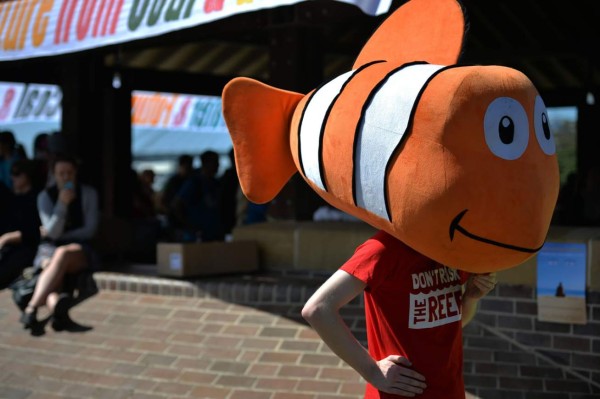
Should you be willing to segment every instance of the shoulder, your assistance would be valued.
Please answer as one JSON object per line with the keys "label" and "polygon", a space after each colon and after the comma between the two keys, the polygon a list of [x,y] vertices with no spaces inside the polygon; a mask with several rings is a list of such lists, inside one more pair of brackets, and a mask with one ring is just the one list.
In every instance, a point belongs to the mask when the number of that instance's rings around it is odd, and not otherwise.
{"label": "shoulder", "polygon": [[402,258],[401,252],[405,245],[393,237],[386,233],[380,231],[358,247],[353,255],[341,268],[341,269],[358,278],[369,285],[377,284],[385,279],[389,271],[395,268]]}

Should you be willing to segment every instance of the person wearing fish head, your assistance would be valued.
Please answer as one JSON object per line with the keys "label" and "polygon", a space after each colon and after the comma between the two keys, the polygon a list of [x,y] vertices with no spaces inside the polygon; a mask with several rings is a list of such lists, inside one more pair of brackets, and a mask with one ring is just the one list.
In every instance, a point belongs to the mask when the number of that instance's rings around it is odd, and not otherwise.
{"label": "person wearing fish head", "polygon": [[[315,292],[301,312],[328,346],[367,381],[365,398],[417,397],[426,399],[465,398],[462,363],[462,326],[473,317],[479,299],[495,288],[497,271],[517,266],[542,249],[558,195],[559,177],[556,150],[544,102],[531,81],[521,72],[502,66],[458,65],[465,34],[465,11],[456,0],[411,0],[392,13],[373,34],[355,60],[352,70],[333,79],[306,95],[280,90],[247,78],[237,78],[228,83],[223,92],[223,111],[232,140],[242,192],[254,203],[269,202],[297,171],[313,189],[331,205],[381,230],[357,249],[354,255]],[[368,350],[361,345],[339,315],[339,309],[360,294],[364,295]]]}

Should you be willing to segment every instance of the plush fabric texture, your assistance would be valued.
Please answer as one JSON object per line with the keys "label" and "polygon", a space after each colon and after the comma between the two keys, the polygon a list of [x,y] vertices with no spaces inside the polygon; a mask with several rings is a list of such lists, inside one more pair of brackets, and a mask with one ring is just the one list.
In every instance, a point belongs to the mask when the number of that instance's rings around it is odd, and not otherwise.
{"label": "plush fabric texture", "polygon": [[303,95],[273,88],[251,79],[237,78],[228,83],[222,92],[223,112],[234,147],[235,161],[242,190],[250,201],[261,204],[272,200],[297,170],[290,153],[289,138],[289,126],[291,117],[298,102],[302,99]]}
{"label": "plush fabric texture", "polygon": [[[397,185],[401,188],[389,192],[395,229],[392,234],[420,252],[447,265],[473,272],[497,270],[520,264],[535,253],[544,243],[558,194],[559,180],[558,164],[555,155],[549,156],[544,153],[534,131],[534,120],[542,117],[534,113],[537,92],[527,77],[518,71],[504,67],[489,66],[452,68],[440,73],[427,87],[416,110],[413,128],[388,177],[391,182],[412,181],[416,184]],[[485,141],[483,122],[489,104],[498,97],[510,97],[522,105],[529,119],[526,128],[528,143],[522,156],[512,161],[494,155]],[[454,231],[454,239],[449,238],[451,223],[463,210],[468,210],[458,224],[473,235],[496,242],[492,244],[468,237],[458,231]],[[501,247],[499,243],[523,249]]]}
{"label": "plush fabric texture", "polygon": [[361,51],[354,64],[353,68],[357,68],[369,62],[376,60],[385,60],[393,64],[399,65],[413,61],[426,61],[431,64],[448,65],[456,63],[462,50],[465,27],[465,16],[459,2],[455,0],[410,0],[387,18],[372,35]]}
{"label": "plush fabric texture", "polygon": [[535,254],[544,243],[558,194],[559,176],[554,140],[549,129],[544,103],[530,80],[517,70],[498,66],[455,66],[461,50],[465,26],[462,9],[456,0],[411,0],[386,19],[363,48],[352,71],[333,79],[306,95],[282,91],[245,78],[236,79],[226,86],[223,99],[225,118],[233,139],[238,170],[244,192],[252,202],[266,202],[273,198],[295,171],[299,171],[311,187],[330,204],[390,234],[422,254],[444,265],[475,273],[489,272],[516,266]]}

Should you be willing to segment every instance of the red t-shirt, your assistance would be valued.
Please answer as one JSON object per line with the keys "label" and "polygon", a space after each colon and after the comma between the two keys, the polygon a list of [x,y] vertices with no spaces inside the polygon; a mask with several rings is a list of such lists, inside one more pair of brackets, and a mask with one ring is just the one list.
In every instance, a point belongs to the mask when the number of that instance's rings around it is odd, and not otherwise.
{"label": "red t-shirt", "polygon": [[[414,370],[425,376],[427,387],[422,394],[415,396],[420,399],[451,399],[464,398],[461,311],[462,284],[468,275],[446,267],[418,253],[385,232],[379,232],[356,249],[355,254],[340,268],[367,284],[364,295],[368,346],[370,355],[377,361],[391,355],[400,355],[410,359]],[[382,393],[367,383],[365,398],[398,398],[399,396]]]}

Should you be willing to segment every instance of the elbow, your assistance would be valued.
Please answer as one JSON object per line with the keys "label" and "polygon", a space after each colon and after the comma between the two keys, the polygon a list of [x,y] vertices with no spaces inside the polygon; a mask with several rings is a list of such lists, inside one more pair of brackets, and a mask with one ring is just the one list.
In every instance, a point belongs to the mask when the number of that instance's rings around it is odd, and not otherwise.
{"label": "elbow", "polygon": [[316,323],[320,320],[327,317],[330,313],[327,308],[327,307],[322,304],[317,303],[313,303],[309,301],[303,308],[301,312],[302,317],[310,324],[312,325]]}
{"label": "elbow", "polygon": [[302,316],[306,321],[310,323],[310,320],[314,317],[315,311],[315,306],[310,305],[312,304],[306,303],[308,304],[305,304],[301,311]]}

